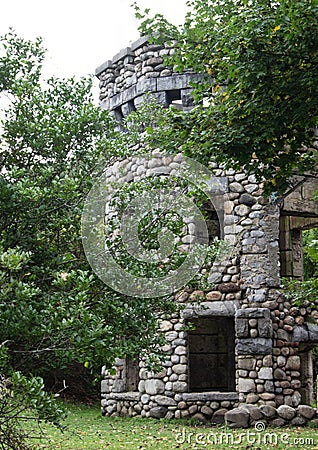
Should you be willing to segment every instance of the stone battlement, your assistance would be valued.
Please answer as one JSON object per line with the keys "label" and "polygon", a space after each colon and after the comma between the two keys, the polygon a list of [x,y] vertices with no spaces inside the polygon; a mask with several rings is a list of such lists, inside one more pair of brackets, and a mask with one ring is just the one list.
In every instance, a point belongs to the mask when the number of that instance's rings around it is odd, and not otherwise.
{"label": "stone battlement", "polygon": [[174,48],[166,45],[149,44],[147,37],[142,37],[131,45],[114,56],[112,60],[107,61],[96,69],[96,75],[100,81],[100,101],[102,107],[109,110],[119,119],[126,116],[138,107],[145,93],[151,93],[163,106],[169,106],[172,102],[179,101],[183,107],[191,107],[193,104],[193,99],[191,95],[191,90],[192,83],[200,80],[201,76],[190,72],[184,73],[175,73],[172,68],[164,65],[164,56],[173,54]]}

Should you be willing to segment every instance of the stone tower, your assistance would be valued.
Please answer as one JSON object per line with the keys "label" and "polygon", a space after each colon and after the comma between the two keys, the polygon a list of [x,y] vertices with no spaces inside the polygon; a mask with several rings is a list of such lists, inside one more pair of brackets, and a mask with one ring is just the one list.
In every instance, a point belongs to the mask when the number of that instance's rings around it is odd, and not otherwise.
{"label": "stone tower", "polygon": [[[184,418],[191,417],[216,423],[228,422],[234,426],[248,426],[258,419],[278,425],[290,423],[300,425],[315,419],[316,411],[309,406],[313,401],[314,374],[311,351],[318,342],[318,309],[305,304],[300,308],[294,306],[283,296],[282,277],[302,278],[302,231],[318,226],[318,203],[312,199],[314,192],[318,190],[318,178],[312,174],[295,179],[293,188],[277,203],[272,203],[262,196],[262,186],[257,183],[254,176],[248,176],[243,172],[223,169],[213,164],[214,175],[220,178],[224,190],[222,200],[222,221],[218,225],[225,240],[238,245],[238,251],[229,262],[215,277],[215,284],[212,290],[185,289],[176,295],[176,301],[185,305],[182,312],[162,321],[160,329],[166,333],[167,343],[165,349],[167,356],[160,373],[147,372],[142,361],[116,360],[116,375],[111,375],[103,368],[102,395],[102,410],[104,415],[137,415],[160,418]],[[163,106],[174,105],[185,110],[192,107],[191,84],[200,80],[200,76],[189,72],[180,74],[163,65],[163,56],[173,52],[173,47],[149,44],[147,38],[143,37],[95,70],[100,82],[100,105],[109,110],[120,121],[139,106],[145,93],[151,92]],[[154,165],[169,170],[180,162],[180,154],[163,161],[158,155]],[[147,174],[147,162],[139,161],[139,166],[145,166],[139,173]],[[196,327],[191,331],[184,331],[189,321]],[[137,167],[131,177],[137,176]]]}

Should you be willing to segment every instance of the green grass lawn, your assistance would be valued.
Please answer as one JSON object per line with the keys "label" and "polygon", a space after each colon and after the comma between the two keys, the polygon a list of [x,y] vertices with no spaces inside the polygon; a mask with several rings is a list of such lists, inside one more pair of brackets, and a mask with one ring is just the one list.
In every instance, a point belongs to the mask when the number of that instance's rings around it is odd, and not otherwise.
{"label": "green grass lawn", "polygon": [[119,449],[132,450],[155,449],[225,449],[237,448],[253,450],[262,449],[295,449],[318,450],[318,430],[311,428],[302,428],[296,427],[292,428],[268,429],[262,432],[258,432],[254,429],[246,430],[232,430],[223,427],[218,428],[190,425],[189,422],[172,420],[171,421],[139,418],[109,418],[101,416],[99,406],[92,406],[67,404],[69,415],[67,420],[68,430],[63,434],[56,428],[49,426],[43,426],[44,438],[35,441],[35,449],[41,449],[90,450]]}

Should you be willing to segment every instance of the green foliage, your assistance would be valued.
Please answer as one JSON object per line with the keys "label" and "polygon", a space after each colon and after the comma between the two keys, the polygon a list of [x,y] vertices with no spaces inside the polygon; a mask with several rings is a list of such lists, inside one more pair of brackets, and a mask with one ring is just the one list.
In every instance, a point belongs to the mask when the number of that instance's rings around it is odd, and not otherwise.
{"label": "green foliage", "polygon": [[298,306],[310,306],[316,309],[318,304],[318,228],[314,228],[303,232],[303,246],[304,268],[304,281],[292,280],[285,280],[284,282],[286,286],[286,297],[292,300],[293,303]]}
{"label": "green foliage", "polygon": [[305,306],[311,306],[316,307],[318,303],[318,278],[314,278],[303,282],[296,280],[285,281],[286,293],[285,292],[286,297],[292,300],[293,304],[300,307]]}
{"label": "green foliage", "polygon": [[38,82],[40,75],[45,54],[45,50],[42,45],[42,39],[38,38],[34,41],[28,41],[17,36],[12,29],[8,33],[0,37],[0,43],[1,47],[0,52],[0,91],[12,93],[19,84],[20,81],[27,78],[29,83]]}
{"label": "green foliage", "polygon": [[109,237],[108,247],[112,249],[112,253],[124,268],[136,276],[141,277],[161,277],[178,268],[182,264],[187,254],[177,248],[177,242],[174,246],[175,250],[170,258],[164,260],[156,258],[157,252],[160,248],[159,236],[163,229],[170,230],[173,234],[174,238],[180,237],[179,244],[182,244],[181,240],[182,236],[183,224],[182,220],[176,212],[168,210],[164,213],[162,209],[151,208],[150,212],[142,217],[138,225],[138,233],[141,244],[136,250],[137,255],[145,250],[150,254],[154,255],[151,261],[133,258],[128,251],[127,246],[118,235],[118,230],[122,221],[122,215],[125,211],[127,205],[131,205],[134,198],[138,195],[142,201],[142,195],[146,199],[147,192],[156,189],[166,192],[166,189],[172,189],[172,183],[175,190],[177,181],[166,177],[149,177],[137,182],[131,182],[116,192],[112,199],[110,209],[113,205],[116,209],[108,221],[109,233]]}
{"label": "green foliage", "polygon": [[[111,290],[92,273],[82,249],[80,221],[83,203],[93,183],[107,165],[111,157],[124,154],[129,140],[116,130],[116,125],[107,112],[94,105],[91,91],[92,79],[41,79],[41,69],[44,53],[40,40],[33,42],[22,40],[11,31],[0,39],[0,88],[2,95],[0,118],[0,283],[0,355],[1,373],[10,385],[2,400],[4,406],[3,415],[9,435],[18,436],[16,423],[11,421],[9,411],[17,411],[16,418],[30,408],[40,420],[44,419],[56,423],[64,417],[52,399],[44,393],[42,378],[55,369],[64,369],[74,361],[82,364],[94,376],[98,378],[102,364],[111,367],[115,357],[133,357],[137,354],[156,353],[163,340],[157,333],[157,311],[175,308],[168,299],[140,299],[125,297]],[[23,432],[20,440],[3,448],[23,448]],[[0,434],[0,445],[5,438]]]}
{"label": "green foliage", "polygon": [[11,269],[13,264],[20,264],[25,255],[17,250],[15,252],[10,249],[5,255],[11,254],[13,263],[9,265],[6,257],[6,268],[2,267],[0,273],[2,288],[0,295],[0,338],[8,348],[11,366],[28,374],[39,374],[44,376],[54,368],[64,369],[75,360],[85,365],[97,376],[102,364],[111,365],[115,357],[133,356],[145,349],[156,353],[156,346],[161,343],[160,337],[153,338],[158,323],[153,313],[161,307],[169,309],[169,302],[165,300],[145,300],[130,298],[126,299],[114,292],[109,291],[90,271],[80,269],[57,273],[50,280],[50,290],[40,282],[38,287],[37,279],[23,267],[19,271]]}
{"label": "green foliage", "polygon": [[[0,295],[0,342],[7,341],[12,367],[27,373],[44,376],[53,368],[62,368],[74,360],[81,362],[97,376],[103,363],[110,367],[115,356],[134,355],[147,347],[154,348],[156,323],[153,311],[169,306],[167,301],[129,299],[119,295],[108,288],[92,273],[82,249],[80,222],[83,202],[93,183],[107,165],[110,158],[125,150],[127,142],[115,129],[116,125],[107,112],[94,105],[91,92],[92,79],[73,79],[61,80],[52,78],[44,82],[41,78],[41,64],[44,53],[39,40],[34,43],[22,40],[11,31],[2,40],[0,75],[9,82],[3,87],[11,100],[2,107],[0,159],[0,202],[2,213],[0,219],[1,247],[0,257],[2,288]],[[7,75],[12,64],[15,69],[10,80]]]}
{"label": "green foliage", "polygon": [[28,378],[19,372],[14,372],[10,379],[10,384],[11,386],[10,391],[14,394],[15,402],[23,406],[27,405],[39,421],[49,422],[61,428],[62,428],[61,421],[66,417],[66,413],[63,407],[55,401],[53,395],[49,394],[44,391],[44,387],[43,380],[39,377]]}
{"label": "green foliage", "polygon": [[318,228],[314,228],[303,232],[303,246],[304,268],[304,279],[307,280],[313,277],[318,278]]}
{"label": "green foliage", "polygon": [[[28,443],[28,439],[33,436],[33,432],[27,432],[22,424],[31,421],[37,421],[37,424],[44,422],[50,423],[58,428],[62,430],[62,421],[67,416],[64,407],[60,404],[56,402],[56,398],[51,394],[46,393],[44,389],[43,380],[38,377],[26,377],[20,372],[11,370],[9,364],[9,358],[7,350],[3,344],[0,348],[0,366],[2,374],[0,377],[0,448],[7,450],[22,450],[32,448]],[[2,375],[5,373],[10,373],[10,377]]]}
{"label": "green foliage", "polygon": [[203,264],[202,268],[192,279],[188,285],[197,289],[203,289],[207,290],[213,288],[214,284],[211,284],[208,279],[210,274],[210,271],[214,261],[219,260],[223,257],[225,253],[229,251],[229,247],[227,242],[219,239],[218,237],[214,237],[207,248],[205,260]]}
{"label": "green foliage", "polygon": [[[188,228],[184,223],[179,213],[181,196],[188,201],[188,205],[195,204],[200,212],[202,218],[207,219],[205,206],[211,203],[199,186],[194,185],[176,176],[152,176],[136,182],[132,181],[122,186],[115,192],[109,205],[109,217],[107,221],[108,236],[107,245],[116,261],[127,271],[137,277],[155,278],[164,277],[179,269],[189,254],[189,248],[185,245],[183,240],[189,232]],[[202,253],[206,254],[203,269],[190,280],[189,284],[198,288],[205,288],[209,287],[208,278],[211,267],[216,258],[221,256],[227,247],[225,242],[211,236],[211,242],[195,243],[191,245],[191,252],[195,257],[196,264],[200,267]],[[134,222],[140,206],[149,203],[148,194],[155,191],[160,192],[162,200],[159,208],[151,203],[151,210],[142,216],[138,223],[138,235],[134,240]],[[124,233],[130,238],[128,243],[117,233],[123,223],[123,213],[133,218]],[[129,116],[129,126],[133,128],[135,120],[143,123],[144,112],[148,110],[149,102],[141,110]],[[137,256],[132,258],[131,251],[131,239],[133,243],[133,251]],[[147,252],[146,258],[138,257]],[[174,196],[169,199],[169,194],[173,192]],[[137,196],[137,205],[133,203]],[[197,272],[193,265],[193,273]],[[186,212],[190,214],[190,209]],[[168,200],[165,204],[164,199]]]}
{"label": "green foliage", "polygon": [[181,148],[185,154],[207,164],[214,158],[230,167],[244,166],[247,171],[256,173],[259,179],[265,179],[267,191],[284,191],[293,173],[311,169],[317,158],[313,149],[314,139],[313,129],[317,126],[317,107],[318,97],[316,77],[318,68],[318,6],[316,1],[301,0],[257,1],[233,0],[188,0],[189,11],[184,24],[181,28],[170,25],[160,14],[151,19],[137,8],[137,17],[143,21],[139,29],[153,41],[177,42],[174,55],[166,58],[166,63],[180,71],[189,70],[202,75],[202,79],[194,86],[197,105],[190,113],[170,112],[169,125],[162,133],[162,145],[169,148],[172,142]]}

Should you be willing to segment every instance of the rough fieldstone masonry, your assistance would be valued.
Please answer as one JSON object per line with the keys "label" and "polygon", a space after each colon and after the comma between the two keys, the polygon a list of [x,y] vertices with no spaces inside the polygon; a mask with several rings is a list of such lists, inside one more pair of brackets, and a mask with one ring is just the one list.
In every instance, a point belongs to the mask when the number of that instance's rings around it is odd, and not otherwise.
{"label": "rough fieldstone masonry", "polygon": [[[234,427],[247,427],[260,420],[278,426],[286,424],[302,425],[308,422],[318,423],[316,410],[312,406],[314,399],[314,374],[311,351],[318,342],[318,308],[305,304],[301,307],[295,307],[283,296],[282,277],[302,278],[302,253],[301,234],[303,230],[318,226],[318,204],[313,199],[314,192],[318,190],[318,177],[312,174],[296,178],[293,188],[278,201],[273,202],[262,196],[262,186],[257,183],[255,177],[231,170],[225,170],[213,162],[211,170],[224,186],[222,224],[215,219],[215,231],[236,248],[236,252],[226,266],[213,274],[214,288],[207,291],[186,288],[175,295],[175,301],[184,306],[180,313],[161,320],[160,330],[165,332],[167,343],[164,348],[167,356],[160,373],[154,373],[147,370],[143,361],[116,360],[116,375],[111,375],[104,367],[102,373],[102,412],[106,415],[124,415],[160,418],[194,418],[201,422],[226,423]],[[141,38],[97,69],[96,74],[100,81],[100,103],[120,120],[139,106],[145,93],[150,92],[165,106],[173,104],[186,109],[192,106],[191,81],[201,78],[193,73],[177,74],[163,64],[163,56],[173,52],[173,48],[149,44],[146,38]],[[182,155],[163,156],[155,151],[151,164],[140,157],[135,157],[129,177],[136,180],[157,172],[171,174],[178,164],[182,164]],[[124,159],[107,175],[111,181],[121,177],[126,164]],[[195,325],[189,330],[188,323]]]}

